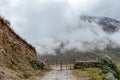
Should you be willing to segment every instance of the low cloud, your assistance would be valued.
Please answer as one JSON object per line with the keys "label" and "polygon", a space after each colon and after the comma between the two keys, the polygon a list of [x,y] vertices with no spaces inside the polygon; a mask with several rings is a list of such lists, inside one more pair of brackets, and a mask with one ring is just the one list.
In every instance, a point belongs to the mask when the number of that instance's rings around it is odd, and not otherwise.
{"label": "low cloud", "polygon": [[[54,53],[53,49],[60,47],[61,43],[61,42],[67,45],[61,50],[67,50],[75,48],[78,50],[85,51],[95,49],[95,48],[104,49],[108,44],[113,43],[119,46],[120,42],[119,43],[120,36],[120,32],[117,32],[113,34],[108,34],[104,32],[100,26],[94,23],[89,23],[80,21],[79,19],[80,15],[99,16],[104,16],[114,18],[120,20],[120,15],[119,17],[120,9],[119,0],[90,0],[92,1],[87,0],[84,4],[79,0],[78,0],[77,4],[73,5],[70,4],[69,0],[38,0],[40,1],[34,0],[30,0],[32,1],[26,0],[0,0],[0,14],[4,16],[11,22],[11,26],[16,32],[17,33],[24,38],[29,42],[34,45],[35,45],[39,53],[45,53],[45,51],[49,52],[50,53]],[[44,49],[42,48],[43,46],[44,44]]]}

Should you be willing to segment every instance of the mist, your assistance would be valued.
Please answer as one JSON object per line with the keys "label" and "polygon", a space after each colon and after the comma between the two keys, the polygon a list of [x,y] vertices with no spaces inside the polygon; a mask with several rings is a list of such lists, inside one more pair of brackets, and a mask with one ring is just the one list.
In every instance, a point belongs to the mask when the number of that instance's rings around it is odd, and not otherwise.
{"label": "mist", "polygon": [[92,1],[86,0],[76,0],[76,2],[69,2],[72,0],[41,0],[37,1],[33,0],[29,1],[30,0],[1,0],[0,3],[0,14],[2,15],[11,22],[11,26],[15,31],[17,33],[22,37],[35,46],[38,53],[41,54],[46,54],[44,53],[51,54],[56,54],[54,50],[61,47],[62,43],[65,46],[61,48],[61,52],[63,52],[67,50],[75,49],[78,51],[87,52],[85,51],[90,51],[96,49],[104,50],[109,44],[112,47],[116,47],[120,46],[120,40],[119,42],[120,36],[120,31],[115,32],[111,34],[104,31],[101,26],[95,23],[84,22],[80,20],[80,16],[83,15],[95,16],[104,17],[110,17],[115,19],[120,20],[119,11],[120,13],[120,4],[119,6],[120,1],[119,0],[113,1],[115,0],[90,0]]}
{"label": "mist", "polygon": [[117,30],[119,31],[113,33],[109,33],[105,32],[102,28],[103,27],[95,23],[84,22],[84,21],[79,20],[78,25],[77,22],[74,26],[74,24],[67,27],[66,27],[62,33],[53,35],[42,40],[41,38],[41,42],[42,42],[44,43],[39,43],[36,48],[37,48],[38,52],[38,53],[47,54],[56,54],[55,50],[58,49],[60,49],[61,53],[64,53],[65,51],[69,51],[74,49],[75,50],[79,52],[89,52],[97,49],[98,50],[103,50],[107,48],[108,46],[113,48],[120,47],[120,40],[119,42],[120,36],[120,30]]}

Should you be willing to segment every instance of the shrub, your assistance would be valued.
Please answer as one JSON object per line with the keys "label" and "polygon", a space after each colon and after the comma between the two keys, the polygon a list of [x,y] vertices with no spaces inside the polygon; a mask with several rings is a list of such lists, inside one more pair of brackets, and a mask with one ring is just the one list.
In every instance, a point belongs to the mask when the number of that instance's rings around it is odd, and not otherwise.
{"label": "shrub", "polygon": [[102,56],[99,58],[99,60],[101,64],[99,66],[100,69],[102,69],[103,73],[106,74],[106,79],[109,80],[111,79],[109,78],[113,79],[112,78],[114,79],[115,78],[119,80],[120,80],[120,72],[116,65],[117,64],[114,64],[109,56],[104,56],[106,55]]}

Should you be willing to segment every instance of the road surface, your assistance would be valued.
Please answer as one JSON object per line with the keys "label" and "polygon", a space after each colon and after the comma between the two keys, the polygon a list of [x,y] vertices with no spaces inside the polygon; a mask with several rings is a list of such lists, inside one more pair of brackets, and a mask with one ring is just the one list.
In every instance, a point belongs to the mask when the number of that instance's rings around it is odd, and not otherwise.
{"label": "road surface", "polygon": [[45,74],[47,75],[41,78],[36,79],[38,80],[76,80],[75,77],[74,78],[71,74],[71,71],[69,70],[61,70],[58,68],[53,67],[55,68],[52,70],[52,71],[47,74]]}

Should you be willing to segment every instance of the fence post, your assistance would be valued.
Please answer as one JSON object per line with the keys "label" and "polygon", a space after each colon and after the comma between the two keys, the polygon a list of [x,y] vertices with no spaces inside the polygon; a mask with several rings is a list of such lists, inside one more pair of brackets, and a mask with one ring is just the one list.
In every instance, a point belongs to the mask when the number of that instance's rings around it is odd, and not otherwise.
{"label": "fence post", "polygon": [[57,67],[57,59],[56,61],[56,69]]}
{"label": "fence post", "polygon": [[60,66],[60,67],[62,71],[62,66],[63,62],[61,59]]}

